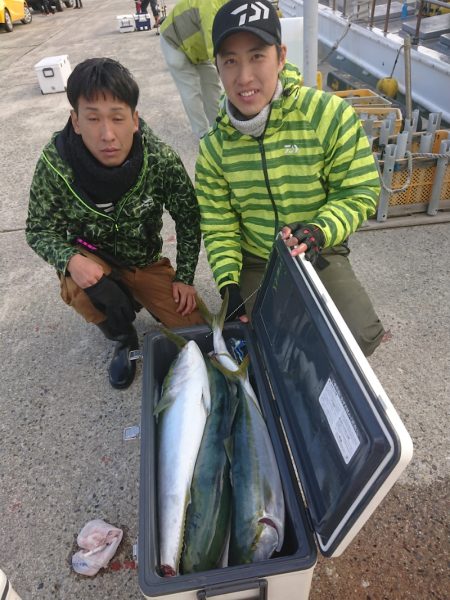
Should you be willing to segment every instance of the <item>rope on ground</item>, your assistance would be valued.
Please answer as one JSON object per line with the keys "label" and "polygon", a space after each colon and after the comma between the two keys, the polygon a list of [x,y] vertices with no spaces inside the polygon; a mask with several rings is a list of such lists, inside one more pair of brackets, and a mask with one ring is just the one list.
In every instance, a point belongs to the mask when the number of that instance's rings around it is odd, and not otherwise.
{"label": "rope on ground", "polygon": [[383,175],[380,168],[379,160],[378,156],[374,154],[376,166],[378,171],[381,186],[384,190],[390,194],[394,194],[404,192],[409,186],[411,182],[413,167],[413,163],[414,159],[421,158],[437,159],[441,158],[450,159],[450,153],[412,153],[406,150],[405,157],[408,161],[407,167],[408,169],[407,179],[405,183],[402,187],[394,189],[387,186],[383,179]]}

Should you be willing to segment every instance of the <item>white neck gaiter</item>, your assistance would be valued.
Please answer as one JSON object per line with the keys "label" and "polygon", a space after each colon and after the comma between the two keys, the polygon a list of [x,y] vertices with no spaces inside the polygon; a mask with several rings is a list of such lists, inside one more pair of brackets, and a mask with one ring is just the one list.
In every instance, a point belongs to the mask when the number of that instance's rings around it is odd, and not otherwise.
{"label": "white neck gaiter", "polygon": [[255,116],[249,119],[245,120],[235,107],[230,102],[227,97],[226,104],[226,111],[231,123],[240,133],[249,135],[253,137],[258,137],[262,135],[265,129],[272,101],[280,97],[283,90],[280,80],[278,80],[275,92],[269,104],[268,104]]}

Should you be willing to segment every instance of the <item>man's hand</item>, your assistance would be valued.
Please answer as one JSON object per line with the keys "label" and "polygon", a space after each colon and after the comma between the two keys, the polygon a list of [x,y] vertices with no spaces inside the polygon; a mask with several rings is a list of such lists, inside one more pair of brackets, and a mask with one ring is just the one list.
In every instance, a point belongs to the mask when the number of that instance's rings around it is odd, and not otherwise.
{"label": "man's hand", "polygon": [[174,302],[178,305],[177,309],[177,313],[181,314],[182,316],[186,316],[192,313],[196,307],[196,291],[194,286],[188,285],[178,281],[174,281],[172,285],[173,295]]}
{"label": "man's hand", "polygon": [[96,284],[104,275],[103,269],[100,265],[81,254],[76,254],[69,260],[67,268],[73,280],[80,288],[84,289]]}
{"label": "man's hand", "polygon": [[246,313],[245,305],[242,299],[239,286],[234,283],[230,283],[220,289],[220,292],[222,299],[228,291],[228,304],[226,316],[226,320],[239,320],[244,323],[248,323],[249,319]]}
{"label": "man's hand", "polygon": [[324,234],[317,226],[309,224],[299,223],[284,226],[281,232],[281,236],[287,246],[292,249],[290,253],[293,256],[297,256],[302,253],[305,253],[305,258],[314,265],[325,242]]}

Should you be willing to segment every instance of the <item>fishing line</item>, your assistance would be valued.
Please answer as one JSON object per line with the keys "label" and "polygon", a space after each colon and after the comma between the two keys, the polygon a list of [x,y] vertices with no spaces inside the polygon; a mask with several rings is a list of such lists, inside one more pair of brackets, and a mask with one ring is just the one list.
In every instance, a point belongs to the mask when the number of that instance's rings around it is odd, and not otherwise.
{"label": "fishing line", "polygon": [[[232,316],[242,307],[245,306],[245,303],[258,292],[261,286],[260,284],[259,286],[244,299],[242,303],[237,306],[228,316],[225,320],[225,322],[229,321]],[[212,335],[214,333],[211,331],[205,336],[205,340],[206,339]]]}

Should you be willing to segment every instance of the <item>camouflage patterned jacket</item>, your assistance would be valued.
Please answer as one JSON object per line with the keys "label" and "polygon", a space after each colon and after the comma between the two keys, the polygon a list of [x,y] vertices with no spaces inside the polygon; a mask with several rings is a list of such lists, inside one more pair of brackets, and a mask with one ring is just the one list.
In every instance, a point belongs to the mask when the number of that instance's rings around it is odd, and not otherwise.
{"label": "camouflage patterned jacket", "polygon": [[130,266],[143,267],[161,258],[162,243],[161,232],[164,206],[175,221],[177,240],[177,261],[176,280],[192,285],[200,247],[199,212],[192,183],[180,159],[172,149],[157,138],[146,124],[141,119],[140,127],[143,143],[144,160],[140,174],[135,184],[116,205],[113,212],[106,214],[94,204],[74,190],[73,171],[60,156],[55,145],[56,133],[44,149],[38,161],[31,186],[26,232],[26,241],[38,255],[60,272],[64,273],[70,258],[78,252],[74,242],[77,237],[82,237]]}

